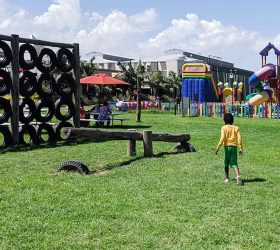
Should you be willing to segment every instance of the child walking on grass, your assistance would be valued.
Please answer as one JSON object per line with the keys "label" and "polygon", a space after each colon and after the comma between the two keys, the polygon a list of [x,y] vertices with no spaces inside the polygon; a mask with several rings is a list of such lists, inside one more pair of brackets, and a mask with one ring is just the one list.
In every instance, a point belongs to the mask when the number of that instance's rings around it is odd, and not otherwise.
{"label": "child walking on grass", "polygon": [[225,177],[225,183],[229,182],[229,167],[234,168],[235,173],[237,178],[237,183],[238,185],[242,185],[242,180],[240,175],[240,171],[238,167],[237,158],[237,149],[239,146],[239,154],[243,156],[243,150],[242,139],[240,133],[240,131],[238,127],[233,125],[234,121],[234,118],[232,114],[228,113],[227,112],[224,116],[224,120],[225,124],[221,129],[221,137],[218,144],[216,149],[215,154],[217,154],[221,146],[224,145],[225,159],[224,157]]}

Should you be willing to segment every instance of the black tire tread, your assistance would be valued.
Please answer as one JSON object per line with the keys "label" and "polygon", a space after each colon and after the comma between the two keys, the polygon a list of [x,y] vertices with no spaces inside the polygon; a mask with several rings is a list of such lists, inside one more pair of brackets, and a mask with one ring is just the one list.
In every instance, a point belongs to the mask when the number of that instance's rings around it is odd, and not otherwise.
{"label": "black tire tread", "polygon": [[[38,142],[41,143],[54,144],[56,141],[56,137],[54,129],[51,125],[46,123],[43,123],[41,124],[36,127],[36,131],[38,139]],[[41,134],[43,129],[44,130],[47,131],[48,135],[48,140],[47,142],[43,141],[42,140]]]}
{"label": "black tire tread", "polygon": [[60,164],[58,168],[58,172],[63,171],[75,171],[81,173],[79,174],[84,174],[88,175],[90,172],[89,168],[85,164],[80,161],[76,160],[69,160]]}
{"label": "black tire tread", "polygon": [[0,89],[0,96],[3,96],[10,93],[10,91],[12,88],[12,79],[10,73],[2,69],[0,69],[0,77],[2,77],[5,85],[4,87]]}
{"label": "black tire tread", "polygon": [[61,122],[57,125],[55,127],[56,140],[58,141],[61,141],[66,140],[62,138],[61,135],[61,129],[65,128],[66,127],[73,127],[73,125],[69,122],[65,121],[67,122],[62,121],[64,122]]}
{"label": "black tire tread", "polygon": [[[21,67],[25,70],[29,70],[34,68],[36,66],[37,60],[38,58],[36,49],[31,44],[27,43],[21,45],[19,51],[19,61],[20,67]],[[30,55],[31,61],[29,62],[25,61],[24,56],[25,51],[29,51],[28,52]]]}
{"label": "black tire tread", "polygon": [[4,56],[5,57],[1,60],[0,61],[0,68],[3,68],[10,64],[10,63],[12,60],[12,52],[10,46],[5,42],[1,40],[0,41],[0,48],[2,49]]}
{"label": "black tire tread", "polygon": [[1,117],[0,115],[0,124],[4,123],[8,121],[12,114],[12,109],[11,105],[9,101],[2,97],[0,97],[0,103],[2,104],[4,111],[2,115]]}
{"label": "black tire tread", "polygon": [[[74,116],[75,112],[75,106],[72,100],[73,99],[59,98],[55,103],[55,116],[58,120],[62,121],[66,121],[70,119]],[[69,110],[69,112],[68,113],[64,115],[62,114],[60,109],[62,105],[67,105]]]}
{"label": "black tire tread", "polygon": [[[24,124],[26,125],[21,126],[19,132],[19,143],[25,145],[35,145],[39,143],[36,130],[35,127],[29,124]],[[27,132],[29,134],[30,138],[30,142],[26,142],[24,139],[24,133]]]}
{"label": "black tire tread", "polygon": [[[12,146],[13,144],[13,140],[11,132],[8,126],[4,125],[0,125],[0,133],[3,135],[4,139],[4,145],[5,147]],[[0,145],[0,146],[4,146],[2,145]]]}
{"label": "black tire tread", "polygon": [[[68,49],[64,48],[60,48],[57,52],[57,66],[59,70],[63,72],[67,72],[71,71],[74,67],[74,56],[72,52]],[[67,58],[70,64],[69,65],[65,65],[63,62],[63,56],[64,54]]]}

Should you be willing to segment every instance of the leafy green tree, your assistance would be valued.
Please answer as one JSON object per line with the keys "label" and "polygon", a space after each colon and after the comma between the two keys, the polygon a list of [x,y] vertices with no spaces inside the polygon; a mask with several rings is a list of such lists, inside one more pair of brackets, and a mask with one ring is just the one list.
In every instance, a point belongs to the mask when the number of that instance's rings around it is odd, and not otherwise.
{"label": "leafy green tree", "polygon": [[156,96],[159,94],[159,90],[161,89],[165,82],[165,78],[162,75],[160,71],[158,71],[147,77],[148,78],[148,82],[147,83],[150,87],[152,91],[152,93],[155,97]]}
{"label": "leafy green tree", "polygon": [[145,69],[143,65],[142,65],[140,61],[138,65],[135,69],[130,62],[128,65],[128,67],[126,67],[122,64],[119,61],[118,65],[121,67],[122,71],[122,72],[118,74],[116,78],[122,80],[131,84],[131,88],[135,90],[137,85],[137,78],[141,80],[143,80],[143,74],[145,71]]}
{"label": "leafy green tree", "polygon": [[168,75],[169,76],[165,78],[164,84],[163,86],[166,91],[167,91],[172,88],[176,88],[180,87],[181,81],[179,77],[178,77],[174,71],[170,71]]}

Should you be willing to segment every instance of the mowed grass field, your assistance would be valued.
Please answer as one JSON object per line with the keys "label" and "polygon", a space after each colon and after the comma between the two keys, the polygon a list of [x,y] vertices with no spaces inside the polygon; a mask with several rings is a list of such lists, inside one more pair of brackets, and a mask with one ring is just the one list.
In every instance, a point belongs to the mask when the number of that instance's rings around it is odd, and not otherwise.
{"label": "mowed grass field", "polygon": [[[191,133],[191,143],[197,148],[197,153],[171,153],[173,143],[153,142],[155,158],[143,158],[143,145],[137,141],[137,156],[132,158],[126,157],[127,141],[112,141],[74,144],[54,147],[43,147],[26,150],[3,151],[0,156],[0,249],[280,249],[280,180],[280,142],[280,121],[274,120],[244,119],[236,118],[235,124],[240,127],[244,142],[245,155],[238,159],[245,186],[237,186],[233,172],[231,172],[232,181],[227,184],[223,183],[223,149],[216,157],[214,153],[220,134],[220,128],[223,124],[222,119],[214,118],[190,118],[175,116],[170,113],[143,112],[141,123],[134,123],[135,114],[131,113],[125,115],[130,118],[124,129],[135,128],[139,131],[150,129],[155,132],[172,133]],[[88,164],[91,169],[112,169],[103,174],[83,176],[76,173],[56,173],[59,164],[69,159],[76,159]]]}

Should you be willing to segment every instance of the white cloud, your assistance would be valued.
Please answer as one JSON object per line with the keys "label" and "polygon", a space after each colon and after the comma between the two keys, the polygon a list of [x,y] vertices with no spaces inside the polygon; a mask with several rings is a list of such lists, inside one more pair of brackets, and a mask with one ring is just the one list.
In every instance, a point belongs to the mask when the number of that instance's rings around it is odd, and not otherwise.
{"label": "white cloud", "polygon": [[[252,32],[237,28],[236,26],[225,26],[220,21],[214,20],[209,21],[200,19],[196,14],[191,13],[186,15],[185,19],[176,19],[172,20],[170,26],[153,37],[144,42],[140,43],[139,46],[144,55],[149,55],[161,52],[171,48],[177,48],[191,52],[199,52],[206,55],[212,54],[223,57],[223,60],[237,62],[240,62],[236,65],[245,67],[251,65],[250,60],[254,60],[259,48],[256,47],[256,44],[262,44],[263,40],[256,32]],[[254,54],[254,58],[250,59]]]}
{"label": "white cloud", "polygon": [[101,51],[107,53],[114,53],[118,55],[134,56],[139,53],[135,53],[135,49],[137,49],[137,44],[141,38],[141,34],[145,33],[150,31],[156,27],[157,19],[157,15],[154,9],[150,9],[145,11],[142,13],[138,13],[137,15],[129,16],[122,12],[118,10],[114,10],[107,16],[102,19],[97,25],[90,28],[88,30],[84,29],[80,30],[77,35],[77,40],[81,43],[81,47],[88,52],[93,51]]}
{"label": "white cloud", "polygon": [[158,16],[155,10],[156,9],[148,9],[141,13],[128,17],[129,25],[134,28],[133,29],[138,31],[141,32],[145,32],[154,30],[157,26]]}
{"label": "white cloud", "polygon": [[93,12],[89,13],[91,12],[87,12],[86,11],[85,16],[89,21],[101,21],[103,18],[103,16],[96,12]]}
{"label": "white cloud", "polygon": [[255,65],[260,66],[260,57],[257,53],[270,41],[280,48],[280,34],[270,38],[264,37],[256,32],[249,31],[232,25],[226,25],[217,20],[206,20],[200,19],[198,15],[193,13],[186,14],[185,18],[179,18],[171,20],[170,25],[161,31],[158,30],[159,17],[155,9],[147,9],[139,13],[133,15],[129,15],[119,10],[112,10],[106,15],[102,15],[94,11],[82,13],[79,0],[54,0],[45,12],[33,14],[32,10],[28,11],[20,7],[16,7],[11,5],[8,0],[0,0],[0,34],[18,34],[23,37],[30,37],[32,33],[39,39],[61,42],[71,43],[76,42],[80,43],[81,54],[85,54],[92,51],[98,51],[117,55],[137,58],[138,57],[149,57],[162,55],[164,51],[172,48],[176,48],[195,53],[199,52],[204,55],[214,55],[222,57],[225,61],[235,62],[236,66],[252,69]]}
{"label": "white cloud", "polygon": [[80,17],[80,5],[79,0],[55,0],[54,3],[49,6],[48,11],[41,15],[34,18],[34,24],[41,27],[42,28],[51,28],[57,30],[70,30],[74,29],[78,26]]}

